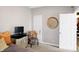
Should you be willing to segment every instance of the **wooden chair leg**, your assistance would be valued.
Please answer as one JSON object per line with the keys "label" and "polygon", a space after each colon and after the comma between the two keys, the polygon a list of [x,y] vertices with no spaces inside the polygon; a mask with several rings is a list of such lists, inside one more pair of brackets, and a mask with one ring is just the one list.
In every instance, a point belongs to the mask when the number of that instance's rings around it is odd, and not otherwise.
{"label": "wooden chair leg", "polygon": [[30,42],[30,45],[31,49],[33,44],[32,43],[32,39]]}
{"label": "wooden chair leg", "polygon": [[39,42],[37,42],[37,45],[39,45]]}
{"label": "wooden chair leg", "polygon": [[39,42],[37,37],[37,45],[39,45]]}
{"label": "wooden chair leg", "polygon": [[31,49],[32,48],[32,44],[30,44]]}

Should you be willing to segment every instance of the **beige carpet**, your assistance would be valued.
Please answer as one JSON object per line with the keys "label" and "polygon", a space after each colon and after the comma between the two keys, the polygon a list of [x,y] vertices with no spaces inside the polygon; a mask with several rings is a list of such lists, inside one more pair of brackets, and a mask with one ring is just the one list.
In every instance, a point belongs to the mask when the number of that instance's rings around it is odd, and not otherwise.
{"label": "beige carpet", "polygon": [[[62,49],[52,46],[45,44],[39,44],[41,45],[37,46],[36,45],[31,48],[33,51],[38,52],[73,52],[71,51]],[[29,46],[28,48],[30,48]]]}

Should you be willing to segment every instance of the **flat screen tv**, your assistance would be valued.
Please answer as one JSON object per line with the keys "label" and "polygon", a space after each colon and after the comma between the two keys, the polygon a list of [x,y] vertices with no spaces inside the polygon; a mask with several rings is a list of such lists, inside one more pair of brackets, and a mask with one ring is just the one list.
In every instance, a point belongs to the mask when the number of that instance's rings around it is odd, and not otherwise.
{"label": "flat screen tv", "polygon": [[24,27],[22,26],[18,26],[16,27],[15,28],[15,34],[23,34],[24,32]]}

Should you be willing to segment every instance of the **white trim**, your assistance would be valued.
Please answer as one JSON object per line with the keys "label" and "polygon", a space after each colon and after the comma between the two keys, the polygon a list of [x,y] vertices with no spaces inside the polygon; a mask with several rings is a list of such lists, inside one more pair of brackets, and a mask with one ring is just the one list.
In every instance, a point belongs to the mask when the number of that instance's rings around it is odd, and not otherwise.
{"label": "white trim", "polygon": [[30,6],[28,7],[32,9],[35,8],[44,7],[42,6]]}
{"label": "white trim", "polygon": [[39,42],[41,43],[50,45],[58,47],[60,46],[58,44],[54,44],[45,42]]}

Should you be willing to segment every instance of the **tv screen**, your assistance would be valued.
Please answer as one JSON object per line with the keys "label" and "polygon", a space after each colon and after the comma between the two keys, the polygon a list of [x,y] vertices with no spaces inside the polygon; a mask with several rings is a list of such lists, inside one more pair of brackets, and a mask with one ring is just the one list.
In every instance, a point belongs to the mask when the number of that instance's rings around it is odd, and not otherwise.
{"label": "tv screen", "polygon": [[15,34],[20,34],[24,33],[24,27],[22,26],[17,26],[19,27],[15,27]]}

